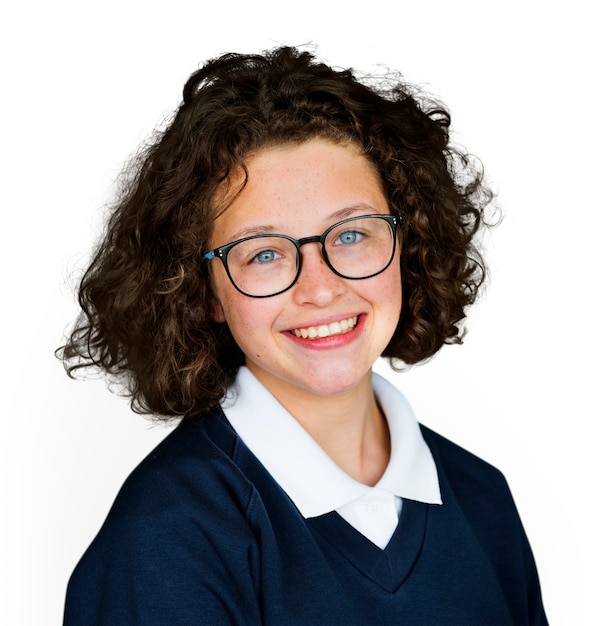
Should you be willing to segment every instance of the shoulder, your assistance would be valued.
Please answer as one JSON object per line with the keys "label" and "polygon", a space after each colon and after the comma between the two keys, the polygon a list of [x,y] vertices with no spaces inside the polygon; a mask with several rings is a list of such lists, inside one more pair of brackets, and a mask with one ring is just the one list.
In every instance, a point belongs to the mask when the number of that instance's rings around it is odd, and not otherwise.
{"label": "shoulder", "polygon": [[502,472],[487,462],[442,436],[423,426],[422,432],[435,460],[444,508],[451,510],[465,519],[478,536],[483,545],[487,545],[490,551],[502,552],[521,544],[525,545],[526,540],[518,512],[507,482]]}
{"label": "shoulder", "polygon": [[500,470],[479,457],[425,426],[420,425],[421,432],[433,455],[438,471],[450,479],[454,487],[464,485],[492,491],[505,492],[508,488],[505,477]]}
{"label": "shoulder", "polygon": [[[214,411],[182,423],[138,465],[124,483],[101,529],[79,562],[69,582],[65,623],[170,623],[222,623],[221,600],[234,589],[237,595],[228,599],[226,604],[233,606],[240,601],[252,615],[255,582],[258,576],[256,537],[259,520],[256,491],[237,465],[239,440],[221,411]],[[205,615],[207,622],[198,622],[197,615]]]}
{"label": "shoulder", "polygon": [[235,545],[241,550],[253,543],[257,491],[237,465],[239,439],[221,411],[217,410],[183,422],[171,433],[133,470],[120,489],[104,523],[83,559],[99,560],[104,566],[126,562],[133,563],[166,562],[176,557],[187,561],[190,555],[209,546],[214,551],[230,550],[236,552]]}
{"label": "shoulder", "polygon": [[517,532],[520,527],[519,516],[506,478],[499,469],[453,442],[426,427],[421,425],[421,430],[435,460],[443,502],[456,501],[468,518],[479,524],[494,520],[494,523],[501,523]]}
{"label": "shoulder", "polygon": [[444,508],[448,508],[454,515],[464,519],[477,538],[480,546],[484,550],[517,614],[530,616],[522,622],[546,624],[536,566],[532,552],[506,479],[497,468],[442,436],[421,425],[423,436],[431,451],[437,467]]}
{"label": "shoulder", "polygon": [[131,473],[123,485],[114,503],[107,521],[117,524],[121,521],[131,524],[132,520],[146,520],[155,524],[161,519],[166,523],[178,523],[177,518],[199,516],[206,522],[213,515],[227,511],[244,517],[252,499],[253,487],[240,470],[236,462],[239,439],[221,411],[217,410],[191,418],[179,424]]}

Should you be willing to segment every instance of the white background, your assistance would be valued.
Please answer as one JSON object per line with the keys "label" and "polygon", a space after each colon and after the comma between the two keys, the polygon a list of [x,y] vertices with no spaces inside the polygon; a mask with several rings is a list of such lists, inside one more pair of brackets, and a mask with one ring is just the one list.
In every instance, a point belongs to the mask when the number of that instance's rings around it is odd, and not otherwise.
{"label": "white background", "polygon": [[554,624],[592,624],[597,617],[598,495],[597,405],[598,305],[598,48],[591,2],[456,1],[339,3],[311,2],[212,2],[134,2],[107,0],[96,5],[58,0],[54,2],[25,2],[3,13],[0,40],[2,130],[0,134],[2,315],[1,548],[0,622],[12,625],[60,624],[66,578],[96,532],[125,476],[167,431],[130,412],[126,401],[111,395],[100,381],[70,382],[52,353],[76,313],[69,277],[82,268],[102,222],[102,210],[123,162],[155,125],[177,106],[184,80],[205,59],[227,51],[255,52],[282,43],[317,43],[320,56],[335,65],[370,70],[380,62],[401,70],[409,81],[426,84],[449,105],[460,141],[483,160],[506,217],[488,243],[493,280],[486,299],[473,313],[465,346],[445,348],[435,361],[393,378],[413,403],[420,420],[500,467],[509,480],[538,562],[549,620]]}

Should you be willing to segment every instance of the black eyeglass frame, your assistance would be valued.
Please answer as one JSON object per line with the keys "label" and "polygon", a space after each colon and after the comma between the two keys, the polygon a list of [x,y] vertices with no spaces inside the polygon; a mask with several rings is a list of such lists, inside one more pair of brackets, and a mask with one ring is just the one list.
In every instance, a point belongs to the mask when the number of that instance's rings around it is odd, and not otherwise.
{"label": "black eyeglass frame", "polygon": [[[342,278],[349,280],[364,280],[378,275],[388,268],[395,256],[397,237],[397,228],[402,218],[400,214],[391,215],[383,214],[367,214],[348,218],[330,226],[322,235],[305,237],[298,240],[283,234],[269,233],[245,237],[216,248],[206,253],[202,259],[210,260],[218,257],[222,262],[228,276],[235,289],[246,296],[256,298],[264,298],[276,296],[289,290],[297,281],[300,275],[302,267],[302,255],[301,246],[311,243],[320,243],[322,257],[333,273]],[[285,288],[271,294],[263,295],[256,295],[245,292],[235,283],[228,267],[227,258],[232,248],[245,241],[264,237],[272,237],[283,238],[293,243],[297,251],[297,268],[295,276],[291,283]],[[355,277],[346,276],[335,269],[329,260],[325,246],[325,241],[330,232],[344,224],[367,218],[377,218],[385,220],[388,224],[392,232],[392,250],[389,260],[383,268],[367,276]]]}

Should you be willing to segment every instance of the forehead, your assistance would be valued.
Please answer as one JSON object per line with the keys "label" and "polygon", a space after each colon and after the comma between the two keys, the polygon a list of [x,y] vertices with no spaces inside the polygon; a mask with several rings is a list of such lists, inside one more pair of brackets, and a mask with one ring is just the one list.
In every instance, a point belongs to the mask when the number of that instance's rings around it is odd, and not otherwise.
{"label": "forehead", "polygon": [[364,155],[359,147],[351,143],[340,144],[319,138],[299,144],[265,148],[251,155],[245,162],[245,173],[241,167],[224,184],[217,202],[223,207],[215,220],[213,243],[217,245],[245,236],[246,231],[259,229],[287,234],[297,237],[314,235],[333,223],[338,215],[340,220],[349,214],[382,213],[388,212],[388,206],[378,172],[375,167]]}

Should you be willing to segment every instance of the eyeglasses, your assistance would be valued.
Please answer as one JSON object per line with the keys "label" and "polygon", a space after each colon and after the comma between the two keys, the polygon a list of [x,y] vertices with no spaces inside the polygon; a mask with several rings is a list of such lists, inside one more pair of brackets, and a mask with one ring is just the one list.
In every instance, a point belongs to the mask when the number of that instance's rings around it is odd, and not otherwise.
{"label": "eyeglasses", "polygon": [[240,239],[206,253],[203,258],[207,259],[220,258],[234,287],[244,295],[257,298],[274,296],[289,290],[299,278],[302,265],[301,246],[311,243],[320,243],[323,258],[331,270],[340,277],[354,280],[365,279],[378,275],[390,265],[395,253],[397,228],[402,216],[377,214],[348,218],[329,227],[322,235],[302,238],[298,240],[279,234],[256,235]]}

